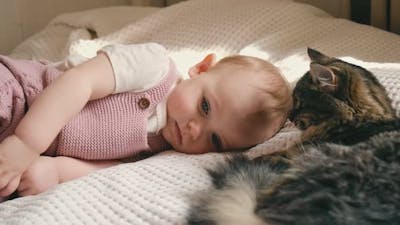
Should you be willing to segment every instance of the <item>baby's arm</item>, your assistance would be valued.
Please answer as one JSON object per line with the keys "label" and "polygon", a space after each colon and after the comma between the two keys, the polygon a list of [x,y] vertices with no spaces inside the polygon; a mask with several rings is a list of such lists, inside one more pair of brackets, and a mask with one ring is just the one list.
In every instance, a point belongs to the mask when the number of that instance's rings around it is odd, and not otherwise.
{"label": "baby's arm", "polygon": [[35,160],[29,168],[23,173],[20,184],[17,189],[20,196],[34,195],[45,191],[58,184],[84,176],[94,171],[116,165],[123,162],[118,160],[96,161],[87,161],[63,156],[55,157],[40,156],[37,160]]}
{"label": "baby's arm", "polygon": [[89,100],[105,97],[113,92],[115,84],[112,66],[106,55],[101,53],[92,59],[66,72],[45,89],[36,99],[26,114],[17,127],[14,134],[6,138],[0,145],[0,196],[6,196],[12,193],[17,187],[22,174],[40,154],[45,151],[62,128],[67,122],[71,118],[80,111]]}

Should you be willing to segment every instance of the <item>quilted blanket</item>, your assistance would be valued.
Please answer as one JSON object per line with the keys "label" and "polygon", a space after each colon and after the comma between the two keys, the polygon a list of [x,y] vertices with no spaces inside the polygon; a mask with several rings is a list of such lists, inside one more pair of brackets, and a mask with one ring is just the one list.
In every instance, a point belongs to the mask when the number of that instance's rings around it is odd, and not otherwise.
{"label": "quilted blanket", "polygon": [[[190,0],[160,10],[115,32],[95,40],[78,40],[68,44],[68,52],[92,56],[98,48],[110,42],[133,43],[154,41],[165,45],[177,63],[182,73],[186,73],[188,67],[209,52],[214,52],[220,57],[231,54],[245,54],[258,56],[275,63],[293,84],[308,68],[309,61],[306,56],[306,47],[309,46],[329,55],[338,56],[366,67],[376,74],[378,78],[388,90],[399,115],[400,115],[400,36],[371,27],[332,17],[317,8],[287,0]],[[8,225],[23,224],[158,224],[183,224],[191,202],[198,192],[207,189],[211,183],[204,168],[209,168],[225,158],[225,154],[211,153],[200,155],[188,155],[167,151],[153,157],[133,163],[129,163],[102,170],[76,180],[62,184],[40,195],[16,199],[0,204],[0,224]],[[289,124],[271,139],[247,151],[250,156],[264,154],[284,148],[298,140],[299,132]]]}

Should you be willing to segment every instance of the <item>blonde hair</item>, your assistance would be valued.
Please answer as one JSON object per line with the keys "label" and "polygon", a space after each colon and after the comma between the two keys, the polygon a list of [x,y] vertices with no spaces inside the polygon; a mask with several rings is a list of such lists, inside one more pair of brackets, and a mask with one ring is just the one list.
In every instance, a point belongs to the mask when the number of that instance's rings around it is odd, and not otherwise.
{"label": "blonde hair", "polygon": [[270,138],[280,130],[286,121],[290,110],[292,106],[291,90],[289,84],[278,68],[269,62],[256,57],[237,55],[226,57],[217,62],[212,69],[217,70],[227,66],[235,68],[239,70],[245,71],[244,75],[252,76],[256,76],[251,85],[255,87],[257,95],[257,101],[253,104],[257,104],[256,110],[248,113],[244,117],[245,123],[242,123],[240,129],[250,135],[264,132],[268,129],[272,130],[268,134],[264,133],[260,142]]}

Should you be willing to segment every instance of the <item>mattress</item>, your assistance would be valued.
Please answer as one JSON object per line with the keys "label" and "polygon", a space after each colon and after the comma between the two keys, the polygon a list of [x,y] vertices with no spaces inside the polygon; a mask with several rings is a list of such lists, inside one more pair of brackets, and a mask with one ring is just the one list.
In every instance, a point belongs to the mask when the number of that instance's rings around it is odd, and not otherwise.
{"label": "mattress", "polygon": [[[157,42],[165,46],[183,74],[186,74],[189,67],[208,53],[213,52],[219,57],[234,54],[252,55],[266,59],[277,65],[290,82],[294,85],[296,81],[308,69],[309,61],[306,55],[306,47],[312,47],[328,55],[336,56],[365,67],[375,73],[388,91],[399,116],[400,114],[400,77],[400,39],[398,35],[343,19],[337,19],[314,7],[287,0],[191,0],[157,10],[123,25],[119,29],[101,33],[102,25],[92,26],[100,35],[95,38],[77,32],[71,39],[71,30],[66,33],[67,38],[50,46],[45,46],[41,40],[49,41],[43,36],[32,37],[28,42],[42,43],[34,46],[25,43],[13,51],[12,56],[26,58],[42,58],[52,61],[57,61],[69,54],[80,54],[90,57],[94,55],[96,50],[109,43],[128,43]],[[199,155],[187,155],[170,150],[137,162],[125,164],[98,171],[82,178],[61,184],[42,194],[16,199],[0,204],[0,224],[8,225],[23,224],[157,224],[185,224],[185,219],[191,203],[196,199],[196,195],[211,186],[210,180],[205,169],[211,168],[230,154],[210,153]],[[251,157],[276,151],[288,146],[299,140],[300,132],[288,122],[283,129],[271,139],[246,151]],[[74,14],[66,14],[52,22],[46,29],[52,29],[62,22],[76,24],[75,29],[87,29],[93,21],[83,21]],[[51,48],[51,46],[63,46],[61,51]]]}

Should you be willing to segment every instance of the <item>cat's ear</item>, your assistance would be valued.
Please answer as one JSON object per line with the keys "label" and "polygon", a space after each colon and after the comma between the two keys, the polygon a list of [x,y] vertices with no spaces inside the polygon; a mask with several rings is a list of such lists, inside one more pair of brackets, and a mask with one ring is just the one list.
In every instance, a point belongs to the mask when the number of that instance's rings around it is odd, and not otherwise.
{"label": "cat's ear", "polygon": [[334,72],[329,68],[325,66],[315,63],[311,63],[310,66],[310,74],[312,79],[314,83],[320,86],[322,90],[331,93],[335,91],[337,86],[337,78]]}
{"label": "cat's ear", "polygon": [[331,58],[314,49],[308,47],[307,50],[308,55],[310,58],[312,62],[326,62]]}

